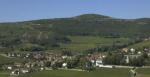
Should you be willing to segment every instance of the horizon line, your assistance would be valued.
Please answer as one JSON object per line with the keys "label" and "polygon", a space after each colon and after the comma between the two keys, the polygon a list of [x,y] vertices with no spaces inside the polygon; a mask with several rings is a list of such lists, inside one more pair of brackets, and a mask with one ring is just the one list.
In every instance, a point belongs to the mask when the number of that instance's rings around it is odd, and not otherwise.
{"label": "horizon line", "polygon": [[10,20],[6,21],[0,21],[0,23],[11,23],[24,22],[32,21],[41,20],[55,19],[67,18],[71,18],[83,15],[93,14],[94,15],[98,15],[110,17],[116,19],[129,20],[134,20],[139,19],[148,18],[149,20],[150,17],[143,17],[131,18],[127,18],[115,17],[107,15],[102,14],[90,13],[86,13],[84,14],[80,14],[71,16],[57,17],[51,17],[53,18],[49,17],[45,18],[47,17],[39,18],[31,19],[17,20],[12,21],[14,20],[10,21],[12,20],[8,21]]}

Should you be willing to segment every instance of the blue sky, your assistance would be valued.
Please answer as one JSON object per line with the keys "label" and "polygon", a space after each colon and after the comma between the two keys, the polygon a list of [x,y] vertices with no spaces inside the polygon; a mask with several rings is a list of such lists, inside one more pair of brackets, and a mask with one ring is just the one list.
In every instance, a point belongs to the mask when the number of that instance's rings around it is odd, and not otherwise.
{"label": "blue sky", "polygon": [[150,18],[150,0],[0,0],[0,22],[13,21],[33,20],[38,19],[57,18],[66,17],[70,17],[82,14],[92,13],[105,15],[114,17],[119,18],[131,19],[136,18],[141,18],[146,17]]}

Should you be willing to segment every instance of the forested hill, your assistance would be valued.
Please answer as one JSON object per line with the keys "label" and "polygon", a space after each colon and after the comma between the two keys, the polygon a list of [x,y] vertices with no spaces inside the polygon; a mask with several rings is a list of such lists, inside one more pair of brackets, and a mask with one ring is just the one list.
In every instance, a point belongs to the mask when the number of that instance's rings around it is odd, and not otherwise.
{"label": "forested hill", "polygon": [[[13,32],[15,32],[11,30],[19,31],[16,29],[22,30],[20,31],[25,30],[25,33],[27,30],[27,32],[31,30],[40,31],[44,31],[44,32],[48,31],[52,32],[56,32],[60,34],[69,35],[90,35],[107,36],[112,36],[116,35],[121,36],[149,36],[150,34],[150,20],[149,18],[133,19],[119,19],[106,16],[94,14],[85,14],[83,15],[82,15],[70,18],[66,18],[48,19],[38,20],[14,23],[6,23],[0,24],[1,25],[0,27],[2,32],[8,31]],[[16,32],[19,33],[21,32]]]}
{"label": "forested hill", "polygon": [[150,20],[149,18],[133,19],[119,19],[107,16],[100,15],[94,14],[85,14],[79,16],[67,18],[46,19],[37,20],[20,22],[8,23],[1,23],[0,26],[0,48],[5,49],[10,49],[12,50],[16,48],[19,48],[19,50],[23,50],[24,49],[20,47],[26,46],[28,46],[27,47],[31,45],[34,47],[39,47],[39,50],[42,50],[43,48],[51,46],[51,47],[56,46],[57,48],[58,43],[68,43],[72,41],[66,36],[91,36],[110,37],[149,37],[150,35]]}

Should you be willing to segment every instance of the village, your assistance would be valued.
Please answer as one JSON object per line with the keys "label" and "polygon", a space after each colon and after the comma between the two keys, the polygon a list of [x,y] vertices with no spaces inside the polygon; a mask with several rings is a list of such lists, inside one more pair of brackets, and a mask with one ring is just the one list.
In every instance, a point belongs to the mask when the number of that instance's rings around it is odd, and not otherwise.
{"label": "village", "polygon": [[[45,52],[33,52],[27,53],[13,52],[0,54],[6,57],[13,58],[19,58],[26,61],[20,62],[15,62],[3,65],[2,68],[4,70],[10,71],[10,76],[17,76],[21,74],[31,73],[34,72],[48,70],[59,70],[57,69],[70,70],[87,71],[91,71],[98,68],[121,68],[119,67],[125,68],[129,68],[133,66],[129,64],[132,64],[133,62],[131,61],[136,59],[139,60],[140,58],[138,57],[144,56],[144,58],[147,57],[149,58],[150,56],[150,49],[146,48],[142,51],[139,51],[133,48],[127,49],[129,48],[124,48],[118,52],[114,53],[117,54],[115,53],[119,54],[114,56],[113,55],[114,59],[111,56],[114,52],[110,54],[109,52],[105,52],[99,53],[98,52],[91,54],[82,54],[84,55],[74,54],[72,55],[59,53]],[[118,62],[117,60],[119,60],[123,62],[119,64],[114,64]],[[146,64],[141,64],[143,65],[138,65],[141,67],[146,66]],[[123,55],[122,57],[118,57],[118,56],[119,55]],[[111,63],[110,62],[114,60],[115,61]],[[121,58],[122,59],[117,59],[117,58]],[[144,60],[143,58],[142,60]]]}

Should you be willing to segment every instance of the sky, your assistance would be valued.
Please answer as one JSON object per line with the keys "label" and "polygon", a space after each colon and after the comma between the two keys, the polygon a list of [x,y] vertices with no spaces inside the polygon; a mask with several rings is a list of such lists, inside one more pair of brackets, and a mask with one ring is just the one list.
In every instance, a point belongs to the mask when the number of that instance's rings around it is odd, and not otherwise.
{"label": "sky", "polygon": [[145,18],[150,18],[150,0],[0,0],[0,22],[4,22],[21,21],[32,20],[41,19],[58,18],[71,17],[83,14],[97,14],[109,16],[117,18],[128,19],[142,18],[147,17]]}

